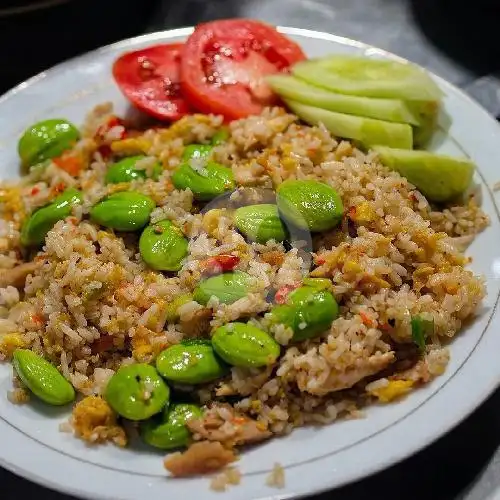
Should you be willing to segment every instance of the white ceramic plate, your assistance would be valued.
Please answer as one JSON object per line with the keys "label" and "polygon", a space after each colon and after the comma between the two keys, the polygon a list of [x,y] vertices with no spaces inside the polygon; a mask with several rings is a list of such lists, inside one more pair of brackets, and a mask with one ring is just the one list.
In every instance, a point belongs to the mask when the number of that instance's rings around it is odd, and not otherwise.
{"label": "white ceramic plate", "polygon": [[[242,484],[222,494],[210,491],[208,478],[170,479],[162,466],[162,454],[143,448],[121,450],[113,446],[89,447],[79,440],[58,431],[58,424],[67,416],[52,408],[34,404],[16,406],[7,402],[6,393],[11,384],[11,368],[7,365],[0,366],[0,463],[12,471],[41,484],[78,496],[95,499],[144,499],[185,498],[230,499],[285,498],[303,495],[338,486],[363,477],[399,461],[432,442],[467,416],[496,388],[500,380],[500,322],[497,305],[500,288],[500,226],[498,210],[490,187],[500,179],[500,127],[486,112],[455,87],[436,77],[438,83],[445,93],[444,106],[453,120],[448,135],[436,134],[434,149],[456,155],[468,155],[478,164],[476,179],[482,186],[484,208],[491,217],[491,225],[470,247],[474,271],[487,277],[488,294],[477,320],[455,339],[451,347],[451,362],[445,374],[399,403],[369,408],[365,419],[338,422],[319,429],[298,429],[288,437],[272,440],[243,454],[239,466],[243,474]],[[26,126],[41,119],[61,116],[80,124],[89,108],[104,101],[113,101],[119,114],[125,112],[127,104],[113,83],[110,70],[113,61],[121,52],[165,41],[181,41],[191,32],[190,28],[148,35],[125,41],[69,61],[24,83],[0,98],[0,176],[12,178],[18,176],[17,139]],[[362,54],[371,57],[396,57],[372,47],[332,35],[292,28],[280,28],[283,32],[300,43],[309,56],[320,56],[332,53]],[[285,467],[286,487],[280,491],[265,486],[266,476],[277,461]]]}

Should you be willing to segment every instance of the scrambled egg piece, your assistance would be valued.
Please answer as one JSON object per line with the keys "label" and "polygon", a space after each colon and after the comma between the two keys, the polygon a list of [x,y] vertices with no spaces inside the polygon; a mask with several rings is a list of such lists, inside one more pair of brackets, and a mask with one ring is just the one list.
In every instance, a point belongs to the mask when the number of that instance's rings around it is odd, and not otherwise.
{"label": "scrambled egg piece", "polygon": [[0,337],[0,354],[4,356],[9,359],[12,357],[14,351],[18,348],[23,348],[27,345],[26,341],[22,338],[20,334],[16,333],[12,333],[10,334],[6,334]]}
{"label": "scrambled egg piece", "polygon": [[205,231],[212,237],[216,237],[219,224],[220,217],[224,215],[225,211],[221,209],[211,209],[204,214],[202,222],[202,226]]}
{"label": "scrambled egg piece", "polygon": [[387,385],[369,391],[369,393],[377,397],[381,403],[387,403],[404,395],[410,391],[413,384],[413,380],[393,380],[389,381]]}
{"label": "scrambled egg piece", "polygon": [[150,363],[153,359],[154,354],[152,345],[146,344],[142,344],[133,349],[132,354],[135,360],[140,363]]}
{"label": "scrambled egg piece", "polygon": [[211,125],[211,118],[207,115],[200,113],[195,113],[195,114],[186,116],[175,122],[168,128],[162,130],[162,133],[168,136],[172,135],[175,137],[181,137],[185,134],[191,132],[193,125],[198,124],[202,124]]}
{"label": "scrambled egg piece", "polygon": [[367,223],[372,221],[376,219],[377,215],[375,211],[372,207],[370,203],[365,201],[361,203],[355,207],[353,207],[349,210],[350,218],[356,222],[363,223]]}
{"label": "scrambled egg piece", "polygon": [[72,425],[76,436],[91,443],[101,443],[109,440],[122,447],[126,446],[127,442],[127,437],[124,429],[117,424],[116,415],[104,399],[98,396],[90,396],[85,398],[76,404],[73,410],[72,417]]}
{"label": "scrambled egg piece", "polygon": [[163,342],[152,342],[152,340],[157,334],[153,331],[143,326],[139,326],[131,342],[132,346],[132,355],[136,361],[143,363],[149,363],[155,359],[168,345]]}
{"label": "scrambled egg piece", "polygon": [[136,361],[140,362],[144,362],[148,363],[152,361],[153,357],[153,349],[151,344],[149,338],[148,332],[151,333],[148,329],[144,327],[139,327],[131,342],[132,350],[132,355]]}
{"label": "scrambled egg piece", "polygon": [[20,227],[21,223],[25,216],[25,207],[22,198],[22,194],[20,189],[12,187],[12,188],[0,189],[0,203],[2,203],[2,218],[16,222],[16,227]]}
{"label": "scrambled egg piece", "polygon": [[140,137],[128,138],[116,141],[111,144],[111,148],[112,152],[124,155],[128,155],[147,154],[151,146],[151,142],[143,137],[141,135]]}

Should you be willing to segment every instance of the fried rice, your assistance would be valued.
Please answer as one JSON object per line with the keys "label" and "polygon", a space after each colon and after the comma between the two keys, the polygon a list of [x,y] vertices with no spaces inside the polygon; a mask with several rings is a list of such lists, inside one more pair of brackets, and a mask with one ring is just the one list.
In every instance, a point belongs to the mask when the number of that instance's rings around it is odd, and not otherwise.
{"label": "fried rice", "polygon": [[[30,348],[53,363],[81,395],[72,419],[75,435],[92,443],[110,440],[125,446],[127,439],[119,420],[101,397],[107,382],[121,364],[153,361],[162,350],[189,337],[207,336],[219,325],[242,318],[272,333],[282,347],[282,354],[273,367],[249,369],[234,366],[224,380],[185,389],[204,406],[204,418],[188,423],[200,455],[167,457],[166,467],[178,475],[200,471],[200,457],[219,457],[220,468],[233,462],[233,447],[288,433],[296,426],[329,423],[342,416],[360,416],[360,408],[373,401],[388,402],[400,398],[444,372],[449,359],[447,344],[474,315],[485,293],[484,280],[465,268],[469,261],[462,251],[489,222],[473,194],[455,206],[435,207],[403,177],[381,165],[374,154],[332,136],[325,128],[307,126],[281,108],[267,108],[262,114],[232,122],[228,141],[214,148],[215,160],[232,168],[238,187],[223,204],[199,205],[189,190],[177,191],[169,180],[187,144],[208,142],[222,125],[222,117],[192,114],[169,126],[138,130],[114,118],[111,105],[98,106],[82,126],[82,138],[72,149],[85,166],[73,176],[52,162],[43,170],[34,170],[16,183],[2,183],[0,224],[0,357],[8,362],[17,347]],[[341,196],[346,211],[341,227],[312,236],[310,251],[272,241],[262,244],[247,242],[232,224],[231,209],[259,201],[286,179],[315,179],[333,186]],[[137,235],[108,231],[87,220],[91,206],[112,192],[134,190],[148,195],[158,204],[151,216],[152,223],[169,218],[189,239],[189,252],[178,274],[151,271],[140,258]],[[315,338],[293,344],[287,328],[270,324],[265,313],[270,309],[269,292],[301,282],[305,276],[328,278],[341,312],[328,331]],[[209,256],[229,253],[240,257],[237,269],[254,276],[254,285],[246,297],[226,306],[213,299],[205,306],[188,300],[171,313],[176,297],[192,293],[202,276],[202,261]],[[20,226],[27,215],[71,185],[82,190],[85,203],[74,208],[73,214],[52,227],[40,252],[28,252],[19,245]],[[161,178],[106,185],[103,179],[109,164],[121,156],[146,154],[138,168],[151,169],[159,159],[164,168]],[[435,328],[422,353],[412,340],[411,319],[417,315],[432,320]],[[22,388],[15,388],[20,403],[27,399]]]}

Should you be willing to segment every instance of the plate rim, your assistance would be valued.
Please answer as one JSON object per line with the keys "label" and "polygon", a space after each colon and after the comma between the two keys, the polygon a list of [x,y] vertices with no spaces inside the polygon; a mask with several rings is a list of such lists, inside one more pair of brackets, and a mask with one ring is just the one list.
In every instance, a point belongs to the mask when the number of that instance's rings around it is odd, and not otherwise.
{"label": "plate rim", "polygon": [[[379,471],[383,470],[417,453],[434,442],[457,426],[461,421],[465,419],[487,399],[500,384],[500,371],[496,378],[496,383],[492,383],[464,407],[458,416],[451,418],[451,423],[446,424],[442,429],[429,432],[424,441],[418,446],[412,447],[410,452],[406,451],[395,453],[393,457],[366,469],[366,473],[356,478],[337,481],[333,484],[324,484],[308,491],[299,493],[273,495],[271,499],[286,498],[297,498],[338,488],[355,481],[360,481]],[[54,75],[68,67],[79,64],[86,59],[120,49],[131,48],[139,43],[159,41],[189,35],[195,27],[182,27],[174,29],[158,31],[124,39],[84,53],[63,61],[29,78],[15,86],[0,96],[0,104],[15,96],[20,92],[34,85],[48,76]],[[366,50],[373,50],[384,57],[421,66],[393,53],[364,42],[326,32],[283,26],[277,26],[278,31],[289,35],[322,40]],[[6,461],[0,455],[0,465],[10,471],[23,478],[54,490],[82,498],[98,498],[83,490],[74,489],[53,481],[23,467],[19,467]],[[481,112],[498,130],[500,126],[491,114],[479,103],[461,89],[438,75],[424,68],[430,74],[443,86],[451,91],[470,106]],[[498,297],[482,335],[490,328],[498,309]],[[498,205],[491,190],[485,180],[493,205],[498,213]],[[481,339],[471,351],[462,364],[466,364],[473,352],[481,342]],[[107,500],[113,498],[106,494],[99,494],[99,498]],[[421,405],[426,405],[427,399]],[[448,379],[443,385],[448,384]]]}

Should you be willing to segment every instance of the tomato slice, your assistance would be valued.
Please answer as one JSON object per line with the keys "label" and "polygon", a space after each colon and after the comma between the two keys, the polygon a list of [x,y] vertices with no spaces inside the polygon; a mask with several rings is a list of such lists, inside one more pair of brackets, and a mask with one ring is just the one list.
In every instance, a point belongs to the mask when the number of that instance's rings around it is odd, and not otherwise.
{"label": "tomato slice", "polygon": [[215,21],[198,25],[184,46],[181,61],[181,79],[182,91],[192,105],[203,112],[220,113],[228,119],[234,119],[260,113],[264,106],[274,104],[277,99],[265,81],[265,76],[278,72],[286,72],[290,65],[305,59],[305,55],[298,45],[281,34],[273,27],[254,20],[236,19]]}
{"label": "tomato slice", "polygon": [[131,52],[126,53],[116,60],[113,66],[113,77],[124,95],[138,108],[148,114],[162,120],[176,120],[190,112],[190,108],[181,91],[180,84],[180,63],[182,44],[161,44]]}

